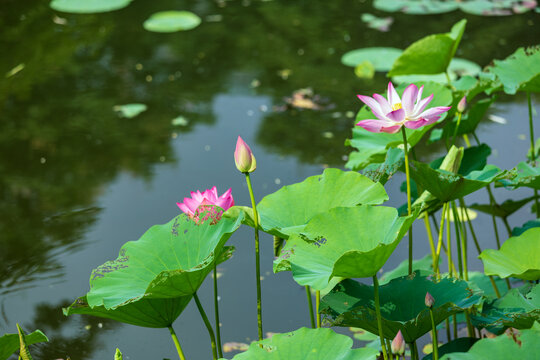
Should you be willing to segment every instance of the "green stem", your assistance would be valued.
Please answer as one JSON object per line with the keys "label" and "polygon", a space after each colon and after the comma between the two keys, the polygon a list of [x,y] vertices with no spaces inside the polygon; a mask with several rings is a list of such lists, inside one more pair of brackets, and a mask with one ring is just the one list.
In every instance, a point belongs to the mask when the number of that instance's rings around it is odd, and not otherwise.
{"label": "green stem", "polygon": [[444,227],[444,223],[446,214],[447,203],[444,203],[443,206],[441,213],[441,217],[440,228],[438,234],[438,243],[435,257],[433,260],[433,264],[434,270],[437,275],[440,275],[439,264],[439,259],[442,246],[442,240]]}
{"label": "green stem", "polygon": [[[390,360],[393,360],[394,358],[393,354],[391,350],[391,343],[389,339],[385,339],[386,343],[387,350],[388,349],[389,349],[388,353],[389,357]],[[397,356],[399,356],[398,354]]]}
{"label": "green stem", "polygon": [[447,205],[447,213],[446,230],[447,248],[448,270],[449,276],[452,277],[454,276],[452,269],[452,263],[453,265],[452,256],[451,234],[450,231],[450,215],[451,207],[449,203]]}
{"label": "green stem", "polygon": [[313,308],[312,299],[310,286],[306,285],[305,287],[308,303],[310,318],[311,323],[311,327],[314,329],[316,328],[315,319],[313,311]]}
{"label": "green stem", "polygon": [[387,349],[386,349],[384,337],[382,325],[382,318],[380,308],[379,289],[379,285],[378,280],[376,275],[373,276],[374,293],[374,297],[376,314],[377,318],[380,341],[383,353],[383,356],[384,360],[388,360]]}
{"label": "green stem", "polygon": [[451,336],[450,323],[448,318],[446,319],[445,320],[446,329],[447,341],[450,342],[451,340]]}
{"label": "green stem", "polygon": [[176,334],[173,328],[172,329],[172,325],[169,325],[168,328],[170,332],[172,338],[177,350],[179,357],[181,360],[185,360],[185,356],[184,355],[180,344]]}
{"label": "green stem", "polygon": [[206,326],[210,337],[212,350],[213,358],[215,360],[217,360],[216,342],[215,339],[214,332],[206,314],[198,297],[196,291],[193,296],[195,300],[197,307]]}
{"label": "green stem", "polygon": [[[531,162],[534,167],[535,165],[536,159],[534,139],[534,130],[532,112],[532,108],[531,95],[529,91],[527,93],[529,120],[529,121],[530,143],[531,141]],[[538,201],[537,204],[538,206]]]}
{"label": "green stem", "polygon": [[419,354],[416,342],[415,340],[412,344],[411,353],[412,354],[414,354],[414,359],[418,360],[419,358]]}
{"label": "green stem", "polygon": [[470,309],[468,309],[464,311],[465,316],[467,325],[468,337],[475,337],[475,333],[474,328],[471,321],[470,316]]}
{"label": "green stem", "polygon": [[[405,127],[401,127],[402,133],[404,149],[404,155],[406,175],[407,198],[408,214],[410,216],[412,212],[411,199],[411,193],[410,178],[409,167],[408,150],[408,146],[406,134]],[[413,230],[412,225],[409,229],[409,258],[408,271],[409,275],[412,274],[413,254]]]}
{"label": "green stem", "polygon": [[256,272],[257,298],[257,313],[258,331],[258,335],[259,341],[263,340],[262,317],[261,295],[260,268],[259,238],[259,233],[258,214],[252,187],[249,173],[245,173],[248,188],[252,205],[254,218],[255,232],[255,250]]}
{"label": "green stem", "polygon": [[502,219],[506,229],[509,237],[512,237],[512,230],[510,224],[508,222],[507,217],[503,217]]}
{"label": "green stem", "polygon": [[318,289],[316,292],[316,318],[317,328],[320,328],[321,326],[321,319],[319,311],[320,307],[320,292]]}
{"label": "green stem", "polygon": [[430,312],[430,315],[432,327],[432,331],[433,349],[433,358],[434,360],[438,360],[438,338],[437,331],[434,319],[433,311],[432,307],[429,308]]}
{"label": "green stem", "polygon": [[463,255],[461,243],[460,228],[460,219],[461,219],[454,201],[452,201],[452,210],[454,218],[454,222],[456,238],[457,250],[458,263],[459,273],[459,279],[463,279],[464,274],[463,273]]}
{"label": "green stem", "polygon": [[452,315],[453,329],[453,335],[454,339],[457,339],[458,337],[458,333],[457,318],[456,314],[454,314]]}
{"label": "green stem", "polygon": [[[479,255],[482,251],[481,249],[477,238],[473,227],[472,225],[472,221],[470,219],[468,212],[465,212],[465,216],[466,216],[470,231],[473,238],[474,243],[476,248]],[[464,201],[462,197],[458,200],[460,201],[460,206],[465,209],[466,209],[466,206]]]}
{"label": "green stem", "polygon": [[217,342],[217,346],[218,354],[220,358],[223,358],[220,329],[220,321],[219,312],[218,297],[217,274],[217,266],[218,265],[214,264],[213,275],[214,295],[214,299],[215,321]]}
{"label": "green stem", "polygon": [[460,124],[462,116],[462,113],[460,112],[458,112],[458,118],[456,126],[454,130],[453,138],[452,141],[452,145],[455,145],[455,142],[458,131]]}
{"label": "green stem", "polygon": [[424,221],[429,242],[432,256],[432,259],[434,259],[436,253],[433,236],[430,223],[429,220],[429,216],[427,211],[425,212],[424,213]]}

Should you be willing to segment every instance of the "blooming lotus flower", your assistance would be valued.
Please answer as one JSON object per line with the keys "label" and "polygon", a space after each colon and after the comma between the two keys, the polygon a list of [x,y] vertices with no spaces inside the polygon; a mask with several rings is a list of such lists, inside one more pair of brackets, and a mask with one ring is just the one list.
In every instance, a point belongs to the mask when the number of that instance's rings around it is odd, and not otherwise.
{"label": "blooming lotus flower", "polygon": [[196,192],[191,192],[191,198],[184,198],[183,203],[177,203],[177,206],[192,219],[197,223],[200,224],[209,219],[212,219],[212,224],[217,223],[221,218],[223,212],[234,206],[234,202],[230,188],[222,195],[219,197],[215,186],[210,189],[205,190],[202,194],[198,189]]}
{"label": "blooming lotus flower", "polygon": [[250,148],[243,140],[239,135],[238,137],[236,147],[234,154],[235,163],[238,170],[243,173],[249,173],[253,172],[256,168],[256,160]]}
{"label": "blooming lotus flower", "polygon": [[399,330],[397,334],[393,340],[391,344],[391,350],[393,354],[402,355],[404,354],[405,350],[405,341],[403,336],[401,332],[401,330]]}
{"label": "blooming lotus flower", "polygon": [[417,85],[412,84],[407,87],[403,93],[401,99],[391,82],[388,83],[387,99],[378,94],[374,94],[373,98],[368,96],[358,95],[359,99],[366,104],[378,119],[373,119],[363,120],[355,124],[371,132],[377,132],[396,133],[404,126],[411,129],[416,129],[420,127],[434,123],[439,119],[441,114],[449,110],[451,107],[435,107],[425,110],[427,106],[433,98],[433,94],[423,99],[422,98],[423,86],[418,89]]}

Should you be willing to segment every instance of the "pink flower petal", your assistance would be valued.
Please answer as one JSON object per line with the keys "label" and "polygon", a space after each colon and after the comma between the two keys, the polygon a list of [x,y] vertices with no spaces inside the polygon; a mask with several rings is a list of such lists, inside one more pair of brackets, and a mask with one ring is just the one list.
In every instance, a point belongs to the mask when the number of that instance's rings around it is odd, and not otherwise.
{"label": "pink flower petal", "polygon": [[443,113],[448,111],[451,107],[433,107],[421,113],[418,117],[421,118],[427,118],[439,115]]}
{"label": "pink flower petal", "polygon": [[357,95],[359,99],[367,105],[374,114],[377,117],[381,119],[384,118],[384,113],[379,103],[374,99],[368,96],[361,95]]}
{"label": "pink flower petal", "polygon": [[437,118],[432,121],[431,121],[427,119],[423,119],[412,121],[408,121],[404,123],[404,126],[410,129],[417,129],[423,126],[429,125],[435,122],[436,122]]}
{"label": "pink flower petal", "polygon": [[402,106],[405,111],[406,114],[412,114],[414,110],[414,107],[418,92],[418,89],[416,85],[412,84],[410,84],[405,90],[402,97]]}
{"label": "pink flower petal", "polygon": [[398,103],[401,103],[401,100],[399,96],[392,83],[390,82],[389,81],[387,93],[388,101],[391,107]]}
{"label": "pink flower petal", "polygon": [[367,120],[363,120],[357,123],[356,125],[361,127],[368,131],[377,133],[381,132],[392,133],[396,133],[401,127],[401,125],[397,125],[389,121],[369,119]]}
{"label": "pink flower petal", "polygon": [[389,112],[386,116],[389,120],[396,122],[403,122],[401,121],[405,120],[405,110],[401,108],[400,109]]}
{"label": "pink flower petal", "polygon": [[184,203],[191,212],[194,213],[201,202],[198,201],[190,198],[184,198]]}
{"label": "pink flower petal", "polygon": [[193,212],[183,203],[176,203],[179,208],[185,213],[188,215],[193,215]]}
{"label": "pink flower petal", "polygon": [[422,112],[431,101],[433,98],[433,94],[429,95],[431,96],[424,98],[426,99],[421,100],[415,105],[414,110],[410,115],[409,118],[414,119],[416,119],[420,117]]}
{"label": "pink flower petal", "polygon": [[379,94],[373,94],[373,98],[378,102],[382,110],[383,114],[384,114],[388,113],[392,111],[392,107],[391,106],[385,98]]}

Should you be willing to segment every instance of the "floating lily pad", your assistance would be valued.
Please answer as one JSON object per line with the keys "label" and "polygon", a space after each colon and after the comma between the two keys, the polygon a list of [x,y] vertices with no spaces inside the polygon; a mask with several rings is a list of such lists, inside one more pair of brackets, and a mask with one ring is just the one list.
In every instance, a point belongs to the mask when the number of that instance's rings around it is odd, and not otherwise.
{"label": "floating lily pad", "polygon": [[521,333],[515,340],[511,337],[504,334],[495,338],[485,338],[480,340],[473,345],[468,352],[456,352],[444,355],[440,360],[506,360],[510,359],[531,360],[537,359],[540,352],[540,343],[538,340],[540,336],[540,324],[536,323],[530,329],[522,330]]}
{"label": "floating lily pad", "polygon": [[379,352],[372,348],[367,347],[358,349],[352,349],[353,341],[350,337],[336,333],[332,330],[327,328],[310,329],[306,328],[301,328],[290,333],[276,334],[270,338],[260,341],[251,343],[248,350],[235,356],[232,360],[287,360],[294,359],[325,360],[329,359],[336,360],[372,360]]}
{"label": "floating lily pad", "polygon": [[487,68],[486,72],[496,77],[496,80],[501,83],[505,93],[510,94],[514,94],[518,91],[540,92],[540,46],[525,48],[519,48],[511,55],[504,60],[494,60],[493,65]]}
{"label": "floating lily pad", "polygon": [[374,0],[374,7],[380,10],[391,12],[400,11],[404,13],[418,15],[439,14],[453,11],[459,9],[467,13],[484,16],[496,16],[518,14],[530,11],[536,7],[536,1],[514,0],[421,0]]}
{"label": "floating lily pad", "polygon": [[377,273],[392,253],[415,219],[416,214],[406,217],[399,217],[395,208],[381,206],[361,205],[356,207],[338,207],[317,215],[311,219],[301,233],[291,236],[275,263],[275,268],[281,270],[287,268],[284,264],[289,264],[295,281],[301,285],[308,285],[317,290],[325,288],[332,277],[371,277]]}
{"label": "floating lily pad", "polygon": [[500,250],[488,249],[483,251],[479,256],[484,264],[484,271],[486,275],[496,275],[505,278],[510,276],[526,280],[540,280],[540,251],[540,228],[531,228],[519,236],[510,238],[503,243]]}
{"label": "floating lily pad", "polygon": [[132,0],[54,0],[50,2],[50,6],[53,10],[70,13],[85,14],[108,12],[124,8],[130,4]]}
{"label": "floating lily pad", "polygon": [[511,171],[498,182],[506,187],[513,189],[521,187],[527,187],[535,189],[540,191],[540,166],[534,167],[524,162],[521,162]]}
{"label": "floating lily pad", "polygon": [[361,17],[361,20],[368,25],[368,27],[382,32],[386,32],[389,31],[390,27],[394,20],[392,17],[389,17],[381,18],[369,13],[363,13]]}
{"label": "floating lily pad", "polygon": [[133,103],[134,104],[116,105],[113,108],[114,111],[119,113],[121,117],[129,118],[133,118],[137,116],[141,113],[147,110],[147,106],[145,104]]}
{"label": "floating lily pad", "polygon": [[[0,337],[0,360],[7,360],[13,354],[20,349],[20,341],[19,334],[17,333],[15,334],[6,334]],[[27,346],[42,342],[47,342],[49,341],[46,335],[40,330],[37,330],[29,334],[24,335],[24,339]]]}
{"label": "floating lily pad", "polygon": [[458,6],[457,2],[451,1],[423,0],[374,0],[373,6],[377,9],[390,12],[401,11],[408,14],[422,15],[425,14],[437,14],[444,13],[456,10]]}
{"label": "floating lily pad", "polygon": [[329,168],[324,170],[323,174],[306,178],[303,182],[283,187],[276,192],[263,198],[257,206],[260,217],[260,225],[265,232],[287,239],[292,234],[300,232],[314,216],[339,206],[355,206],[359,204],[380,204],[389,199],[386,192],[381,184],[372,181],[366,177],[354,172],[345,172],[338,169]]}
{"label": "floating lily pad", "polygon": [[153,32],[167,33],[190,30],[200,25],[201,21],[200,17],[193,13],[188,11],[165,11],[152,14],[143,24],[143,27],[147,30]]}
{"label": "floating lily pad", "polygon": [[500,333],[509,327],[520,329],[529,329],[535,321],[540,321],[540,286],[536,285],[526,285],[522,289],[514,288],[499,299],[496,298],[483,304],[481,312],[472,317],[473,323],[476,327],[485,328],[489,331],[495,333]]}
{"label": "floating lily pad", "polygon": [[423,74],[438,74],[446,72],[461,40],[466,24],[466,20],[462,20],[453,26],[450,33],[430,35],[419,40],[410,45],[394,63],[388,75],[392,77],[398,75]]}
{"label": "floating lily pad", "polygon": [[[384,133],[372,133],[360,127],[356,126],[352,130],[353,134],[352,139],[346,140],[346,145],[351,146],[357,150],[353,152],[349,156],[349,160],[345,166],[350,169],[355,170],[360,170],[373,163],[384,163],[387,152],[387,148],[396,148],[404,142],[401,133],[392,134]],[[423,93],[427,96],[432,93],[434,97],[428,107],[443,106],[449,106],[452,102],[452,92],[444,86],[440,84],[432,82],[418,83],[416,85],[420,86],[424,85]],[[411,129],[406,129],[408,144],[414,147],[422,138],[434,125],[428,125],[415,130]],[[356,121],[376,118],[366,105],[357,114]],[[401,94],[404,90],[406,85],[401,85],[396,89]],[[445,118],[446,113],[442,115],[440,122]]]}
{"label": "floating lily pad", "polygon": [[78,313],[99,316],[144,327],[166,327],[172,324],[189,302],[192,296],[216,263],[230,257],[230,250],[224,249],[225,242],[240,225],[242,220],[242,213],[237,218],[225,216],[214,225],[210,220],[198,225],[184,214],[176,217],[166,224],[153,226],[137,241],[128,242],[123,246],[117,259],[104,264],[94,270],[90,279],[90,290],[85,297],[80,298],[63,312],[67,315]]}
{"label": "floating lily pad", "polygon": [[[433,310],[436,325],[450,316],[479,303],[481,298],[470,290],[467,283],[461,280],[445,278],[437,282],[429,276],[421,276],[419,271],[415,271],[412,275],[391,280],[388,284],[380,286],[380,300],[383,334],[386,339],[393,339],[400,329],[406,342],[413,342],[431,330],[431,322],[429,310],[425,305],[425,296],[428,291],[435,299]],[[359,327],[378,335],[377,318],[375,312],[373,287],[358,282],[347,278],[338,285],[322,299],[321,311],[333,326]],[[403,305],[406,300],[406,306]]]}
{"label": "floating lily pad", "polygon": [[341,61],[344,65],[348,66],[355,67],[365,61],[372,63],[376,71],[386,72],[391,69],[394,61],[402,54],[403,50],[395,48],[385,47],[372,47],[370,48],[365,48],[353,50],[346,53],[342,56]]}

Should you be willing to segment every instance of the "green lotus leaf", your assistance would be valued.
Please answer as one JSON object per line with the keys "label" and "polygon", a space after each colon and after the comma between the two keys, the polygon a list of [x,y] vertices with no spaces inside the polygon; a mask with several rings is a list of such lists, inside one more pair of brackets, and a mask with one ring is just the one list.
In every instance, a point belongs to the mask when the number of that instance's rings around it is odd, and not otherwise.
{"label": "green lotus leaf", "polygon": [[405,49],[403,53],[394,63],[388,75],[389,76],[416,74],[437,74],[446,72],[460,42],[465,29],[466,20],[464,19],[454,25],[449,33],[429,35],[415,42]]}
{"label": "green lotus leaf", "polygon": [[509,172],[508,175],[498,181],[499,183],[508,188],[514,189],[521,187],[527,187],[535,189],[540,191],[540,166],[534,167],[524,162],[520,162],[516,167],[516,168]]}
{"label": "green lotus leaf", "polygon": [[540,92],[540,46],[525,48],[519,48],[511,55],[504,60],[494,60],[493,65],[488,67],[486,71],[495,76],[497,81],[501,83],[505,93],[510,94],[514,94],[518,91]]}
{"label": "green lotus leaf", "polygon": [[[438,352],[439,358],[448,353],[461,352],[466,352],[480,339],[468,337],[464,337],[462,338],[458,338],[451,341],[443,345],[438,347]],[[422,360],[433,360],[433,353],[427,354],[429,355],[424,356]]]}
{"label": "green lotus leaf", "polygon": [[70,13],[85,14],[108,12],[124,8],[130,4],[132,0],[54,0],[50,2],[50,6],[53,10]]}
{"label": "green lotus leaf", "polygon": [[285,269],[283,264],[289,264],[295,281],[301,285],[309,285],[315,289],[320,290],[326,287],[332,277],[338,276],[347,278],[351,277],[371,277],[378,272],[392,253],[413,222],[417,214],[406,217],[399,217],[395,208],[381,206],[362,205],[355,207],[338,207],[317,215],[311,219],[303,231],[290,237],[281,253],[280,257],[275,260],[275,271]]}
{"label": "green lotus leaf", "polygon": [[500,217],[505,218],[509,216],[515,212],[520,209],[536,197],[532,196],[527,198],[520,200],[515,201],[511,199],[506,200],[500,204],[480,204],[474,203],[468,207],[488,214],[493,215]]}
{"label": "green lotus leaf", "polygon": [[266,232],[287,239],[290,235],[301,232],[308,222],[316,215],[338,206],[355,206],[359,204],[380,204],[389,199],[386,192],[381,184],[372,181],[366,177],[354,172],[345,172],[338,169],[328,168],[320,175],[312,176],[299,183],[283,187],[276,192],[263,198],[257,206],[260,218],[260,226]]}
{"label": "green lotus leaf", "polygon": [[[353,152],[349,155],[349,160],[344,167],[354,170],[360,170],[373,163],[380,163],[384,162],[388,149],[397,147],[403,143],[403,139],[400,133],[393,134],[383,133],[372,133],[360,127],[355,126],[352,131],[353,135],[351,139],[346,140],[345,145],[351,146],[357,150]],[[452,92],[443,85],[434,82],[416,83],[417,86],[424,85],[424,95],[432,94],[435,96],[428,106],[449,106],[452,102]],[[436,125],[428,125],[415,130],[411,129],[406,129],[408,144],[414,147],[430,129]],[[358,113],[356,117],[356,123],[361,120],[376,118],[368,107],[364,105]],[[401,95],[406,85],[401,85],[396,89]],[[445,118],[446,113],[442,116],[441,120]]]}
{"label": "green lotus leaf", "polygon": [[[395,269],[385,272],[384,272],[379,280],[379,284],[383,285],[396,278],[408,275],[408,258],[399,264]],[[412,267],[413,271],[417,270],[430,272],[433,271],[433,261],[431,255],[427,255],[421,259],[417,260],[413,260]]]}
{"label": "green lotus leaf", "polygon": [[536,219],[534,220],[528,221],[521,227],[515,227],[512,231],[512,236],[518,236],[522,234],[529,229],[533,228],[540,227],[540,219]]}
{"label": "green lotus leaf", "polygon": [[540,280],[540,256],[537,255],[540,253],[540,228],[532,228],[518,236],[512,237],[505,241],[499,250],[489,249],[483,251],[479,256],[484,264],[484,273],[487,275],[496,275],[505,278],[510,276],[526,280]]}
{"label": "green lotus leaf", "polygon": [[[488,145],[484,144],[479,145],[466,148],[463,152],[463,156],[457,173],[465,176],[469,174],[474,171],[482,170],[487,164],[487,158],[491,153],[491,149]],[[438,169],[443,162],[444,156],[430,162],[429,166],[434,169]]]}
{"label": "green lotus leaf", "polygon": [[374,67],[376,71],[386,72],[390,70],[394,61],[400,56],[403,50],[395,48],[383,47],[373,47],[369,48],[365,48],[353,50],[346,53],[342,56],[341,61],[344,65],[354,67],[368,60]]}
{"label": "green lotus leaf", "polygon": [[[477,128],[480,121],[484,118],[487,111],[496,99],[493,97],[491,98],[483,99],[478,101],[471,105],[468,111],[463,114],[458,130],[456,135],[461,135],[473,133]],[[444,126],[443,131],[442,138],[453,138],[455,132],[455,128],[457,124],[457,115],[453,122],[449,122]]]}
{"label": "green lotus leaf", "polygon": [[488,338],[482,339],[477,342],[470,348],[468,352],[456,352],[444,355],[440,360],[506,360],[510,359],[531,360],[537,359],[540,352],[540,343],[538,340],[540,337],[540,324],[536,323],[530,329],[522,330],[520,335],[515,340],[511,337],[504,334],[495,338]]}
{"label": "green lotus leaf", "polygon": [[399,11],[409,14],[419,15],[428,14],[437,14],[444,13],[456,10],[459,6],[457,2],[451,1],[423,0],[374,0],[373,6],[379,10],[392,12]]}
{"label": "green lotus leaf", "polygon": [[134,104],[117,105],[113,106],[113,110],[119,113],[121,117],[129,118],[133,118],[140,114],[141,113],[147,110],[147,106],[144,104],[136,103],[132,103]]}
{"label": "green lotus leaf", "polygon": [[168,33],[180,31],[190,30],[200,25],[201,21],[200,17],[193,13],[188,11],[163,11],[152,14],[143,24],[143,26],[147,31],[164,33]]}
{"label": "green lotus leaf", "polygon": [[[483,273],[474,271],[469,271],[468,273],[469,281],[468,279],[469,286],[473,291],[478,292],[482,292],[484,297],[491,299],[496,299],[496,294],[491,282],[490,278]],[[502,279],[495,277],[494,280],[500,294],[504,294],[508,290],[506,282]]]}
{"label": "green lotus leaf", "polygon": [[232,360],[289,360],[293,359],[312,360],[373,360],[380,351],[367,347],[357,349],[351,349],[353,341],[350,337],[336,333],[332,330],[327,328],[309,329],[304,327],[288,333],[274,335],[270,338],[257,342],[252,343],[247,351],[236,355]]}
{"label": "green lotus leaf", "polygon": [[410,169],[412,178],[424,189],[443,202],[457,199],[474,192],[486,186],[497,179],[502,174],[498,167],[491,165],[486,165],[482,170],[470,172],[468,175],[464,176],[452,172],[439,169],[433,169],[427,164],[412,160]]}
{"label": "green lotus leaf", "polygon": [[540,321],[540,286],[536,285],[526,285],[522,288],[513,288],[502,297],[498,299],[496,298],[484,304],[480,313],[472,316],[473,323],[476,327],[485,328],[489,331],[495,333],[502,333],[506,328],[511,327],[519,329],[529,329],[535,321]]}
{"label": "green lotus leaf", "polygon": [[402,150],[397,148],[388,149],[384,163],[371,164],[367,166],[364,170],[363,174],[372,180],[380,183],[384,185],[390,178],[393,175],[400,170],[400,169],[404,164],[404,154]]}
{"label": "green lotus leaf", "polygon": [[420,74],[400,75],[392,76],[392,82],[400,84],[404,83],[407,85],[421,81],[431,81],[447,85],[449,77],[452,81],[456,80],[458,76],[477,76],[481,71],[481,67],[477,64],[469,60],[458,58],[453,58],[448,68],[448,77],[444,73],[434,74]]}
{"label": "green lotus leaf", "polygon": [[[20,349],[20,342],[19,333],[13,334],[6,334],[0,337],[0,360],[7,360],[15,352]],[[24,340],[27,346],[42,342],[47,342],[49,341],[46,335],[40,330],[37,330],[29,334],[24,334]]]}
{"label": "green lotus leaf", "polygon": [[183,213],[166,224],[153,226],[137,241],[129,241],[121,248],[119,257],[100,266],[93,271],[90,280],[90,290],[85,297],[81,298],[63,312],[67,315],[76,313],[89,314],[147,327],[165,327],[171,324],[186,306],[215,264],[225,260],[231,256],[232,249],[224,247],[225,242],[240,225],[243,218],[243,212],[232,218],[226,212],[222,219],[217,222],[208,220],[201,224],[197,224]]}
{"label": "green lotus leaf", "polygon": [[[425,305],[425,296],[428,291],[435,298],[435,304],[433,308],[435,323],[438,324],[450,316],[479,303],[482,297],[473,293],[466,282],[461,280],[446,278],[436,281],[429,276],[422,276],[418,270],[411,275],[395,279],[379,287],[383,334],[386,339],[393,339],[400,329],[406,342],[413,342],[431,330],[431,322],[429,310]],[[350,279],[346,279],[339,284],[321,300],[321,311],[333,326],[342,326],[362,328],[374,334],[378,334],[378,327],[374,304],[374,288]]]}

